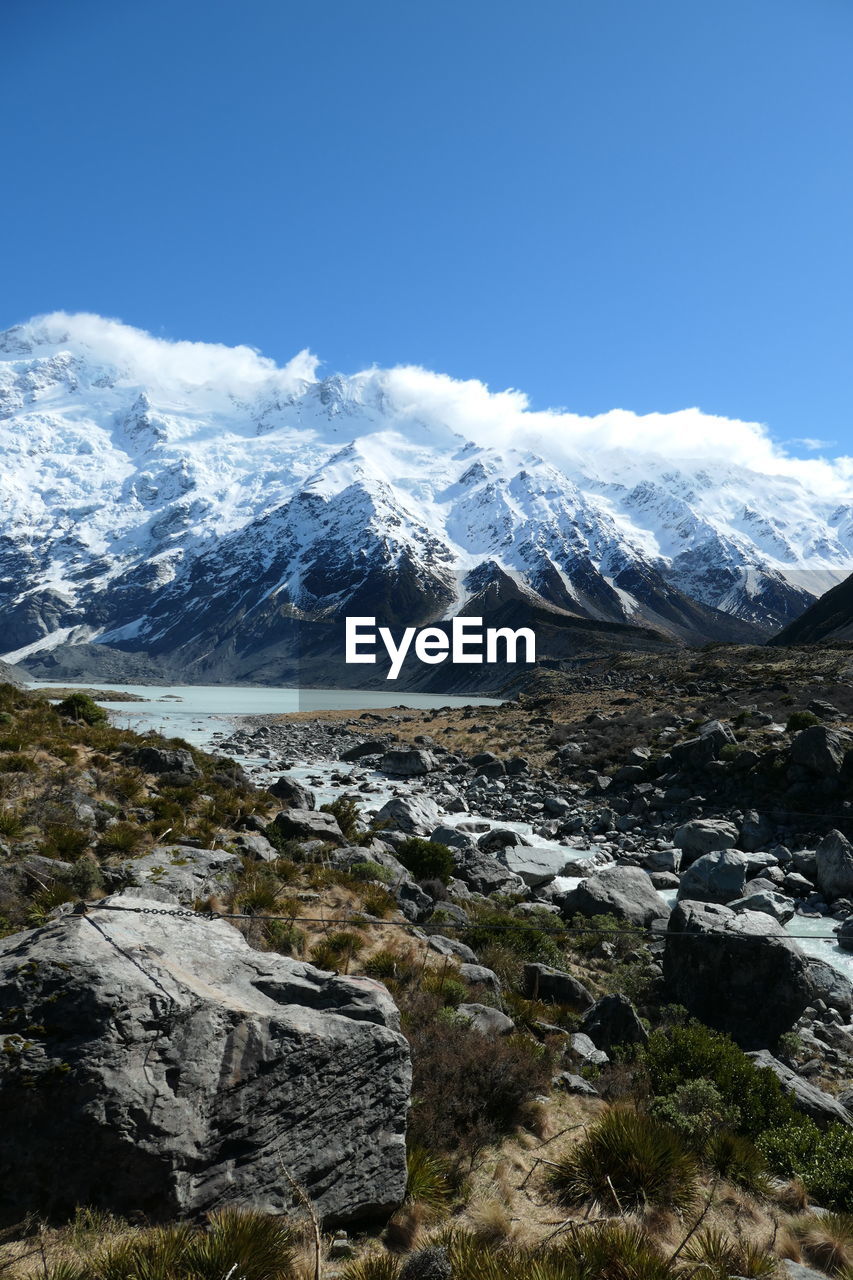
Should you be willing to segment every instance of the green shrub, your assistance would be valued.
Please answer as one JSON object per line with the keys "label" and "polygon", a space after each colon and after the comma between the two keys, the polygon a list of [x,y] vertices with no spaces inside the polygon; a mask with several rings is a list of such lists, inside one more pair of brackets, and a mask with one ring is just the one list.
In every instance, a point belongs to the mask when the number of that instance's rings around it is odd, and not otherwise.
{"label": "green shrub", "polygon": [[790,1122],[796,1113],[778,1080],[770,1070],[757,1068],[741,1049],[726,1035],[712,1030],[692,1020],[686,1025],[654,1030],[643,1054],[653,1092],[659,1097],[674,1094],[681,1086],[701,1078],[711,1082],[718,1091],[724,1107],[739,1110],[738,1132],[754,1139],[764,1131]]}
{"label": "green shrub", "polygon": [[320,811],[331,814],[335,817],[344,836],[349,843],[359,845],[371,842],[372,836],[370,832],[365,829],[357,800],[351,796],[341,796],[333,801],[320,806]]}
{"label": "green shrub", "polygon": [[[478,911],[476,920],[463,933],[462,940],[482,957],[488,947],[499,947],[522,961],[538,961],[559,965],[563,959],[559,944],[565,932],[557,921],[551,924],[529,920],[492,906],[488,906]],[[496,967],[499,977],[505,976]],[[489,966],[495,968],[494,962]]]}
{"label": "green shrub", "polygon": [[411,836],[397,850],[397,858],[410,872],[416,881],[436,879],[446,884],[454,873],[455,865],[453,855],[449,847],[441,843]]}
{"label": "green shrub", "polygon": [[87,694],[80,692],[76,692],[57,703],[56,709],[60,714],[68,717],[77,722],[81,722],[91,726],[108,723],[108,716],[106,711],[101,707]]}
{"label": "green shrub", "polygon": [[649,1109],[651,1114],[676,1130],[693,1149],[701,1149],[706,1143],[708,1134],[721,1128],[736,1129],[740,1119],[739,1108],[725,1102],[717,1086],[707,1079],[701,1077],[680,1085],[670,1094],[654,1099]]}
{"label": "green shrub", "polygon": [[819,717],[812,713],[806,710],[799,710],[790,714],[786,723],[786,731],[790,733],[798,732],[821,723]]}
{"label": "green shrub", "polygon": [[378,881],[386,885],[392,885],[396,879],[393,873],[386,868],[371,860],[352,864],[349,869],[349,873],[357,880],[367,882]]}
{"label": "green shrub", "polygon": [[569,1154],[551,1173],[551,1183],[562,1199],[571,1204],[594,1200],[618,1212],[641,1209],[648,1205],[666,1209],[688,1209],[695,1199],[698,1161],[674,1131],[650,1116],[626,1107],[614,1107],[603,1115]]}
{"label": "green shrub", "polygon": [[823,1131],[810,1119],[798,1115],[793,1121],[762,1134],[757,1144],[773,1172],[787,1178],[800,1177],[813,1198],[826,1207],[845,1212],[853,1212],[853,1130],[836,1122]]}

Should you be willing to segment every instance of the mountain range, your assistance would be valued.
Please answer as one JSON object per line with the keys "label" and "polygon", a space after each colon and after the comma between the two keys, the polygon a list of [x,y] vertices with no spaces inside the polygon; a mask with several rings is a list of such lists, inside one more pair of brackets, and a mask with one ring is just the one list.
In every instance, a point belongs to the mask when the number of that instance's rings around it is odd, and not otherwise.
{"label": "mountain range", "polygon": [[[719,454],[669,457],[644,442],[641,417],[632,449],[584,429],[567,413],[534,414],[517,397],[410,368],[321,377],[307,352],[282,367],[248,348],[167,341],[98,317],[55,314],[0,334],[0,594],[4,623],[3,658],[42,676],[176,677],[189,681],[354,682],[335,665],[344,615],[373,615],[390,627],[442,623],[461,612],[519,624],[534,616],[547,639],[542,658],[561,664],[604,650],[720,640],[761,641],[794,621],[819,595],[846,577],[853,562],[853,492],[821,491],[788,465],[763,471]],[[425,688],[449,676],[432,667],[418,675]]]}

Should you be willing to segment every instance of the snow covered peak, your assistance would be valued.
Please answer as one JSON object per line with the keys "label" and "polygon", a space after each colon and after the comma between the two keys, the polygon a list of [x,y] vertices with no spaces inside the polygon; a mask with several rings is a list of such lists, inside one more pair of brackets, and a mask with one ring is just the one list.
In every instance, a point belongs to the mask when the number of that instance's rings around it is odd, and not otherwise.
{"label": "snow covered peak", "polygon": [[[54,313],[0,334],[0,549],[0,599],[7,611],[23,610],[22,644],[37,640],[40,627],[137,627],[155,594],[167,590],[224,539],[236,539],[234,555],[260,556],[288,581],[288,554],[303,566],[326,538],[355,549],[375,541],[389,557],[465,576],[484,563],[592,616],[638,618],[642,609],[621,576],[629,572],[646,583],[654,576],[691,599],[770,629],[782,623],[853,566],[853,462],[790,458],[759,425],[711,417],[696,410],[640,416],[619,409],[590,419],[562,411],[534,411],[520,391],[491,392],[485,385],[406,366],[319,377],[317,359],[304,350],[282,366],[246,346],[167,340],[98,316]],[[47,592],[52,602],[48,616],[25,603]]]}

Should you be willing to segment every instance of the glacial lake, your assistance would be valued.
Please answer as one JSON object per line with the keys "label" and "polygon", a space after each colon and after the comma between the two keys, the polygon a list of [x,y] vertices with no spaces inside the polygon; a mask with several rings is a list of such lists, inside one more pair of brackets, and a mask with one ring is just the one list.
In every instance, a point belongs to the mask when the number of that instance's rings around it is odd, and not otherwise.
{"label": "glacial lake", "polygon": [[[136,702],[99,700],[116,726],[143,733],[153,728],[167,736],[178,736],[198,747],[209,747],[213,733],[232,730],[234,717],[245,715],[270,715],[310,711],[323,712],[339,710],[420,710],[441,707],[500,705],[502,700],[492,698],[338,689],[283,688],[247,686],[150,686],[87,681],[76,683],[81,687],[136,695],[146,701]],[[49,694],[51,689],[76,687],[69,681],[32,681],[29,687]]]}

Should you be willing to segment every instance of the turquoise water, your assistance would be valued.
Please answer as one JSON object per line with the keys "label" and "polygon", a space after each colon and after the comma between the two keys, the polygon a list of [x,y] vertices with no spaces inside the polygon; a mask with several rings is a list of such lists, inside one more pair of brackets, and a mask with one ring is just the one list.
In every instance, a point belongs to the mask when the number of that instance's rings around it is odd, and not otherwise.
{"label": "turquoise water", "polygon": [[[390,693],[341,689],[273,688],[250,686],[152,686],[81,681],[80,687],[135,694],[146,702],[99,701],[111,714],[111,721],[118,726],[144,732],[154,729],[168,736],[178,736],[199,747],[209,746],[214,731],[231,731],[233,717],[244,715],[271,715],[305,711],[413,709],[418,710],[446,706],[500,705],[500,699],[438,695]],[[33,681],[30,687],[37,690],[73,687],[69,681]]]}

